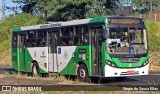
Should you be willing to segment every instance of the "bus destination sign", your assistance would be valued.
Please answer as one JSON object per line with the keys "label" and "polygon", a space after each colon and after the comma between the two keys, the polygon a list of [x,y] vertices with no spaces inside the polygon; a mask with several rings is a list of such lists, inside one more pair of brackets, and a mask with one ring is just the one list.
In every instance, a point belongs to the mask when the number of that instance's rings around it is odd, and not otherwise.
{"label": "bus destination sign", "polygon": [[40,28],[49,28],[54,27],[58,27],[62,26],[61,23],[57,23],[55,24],[49,24],[41,25]]}
{"label": "bus destination sign", "polygon": [[141,20],[140,19],[136,19],[126,18],[125,19],[123,18],[117,19],[119,18],[112,18],[108,21],[112,24],[140,24],[141,22]]}

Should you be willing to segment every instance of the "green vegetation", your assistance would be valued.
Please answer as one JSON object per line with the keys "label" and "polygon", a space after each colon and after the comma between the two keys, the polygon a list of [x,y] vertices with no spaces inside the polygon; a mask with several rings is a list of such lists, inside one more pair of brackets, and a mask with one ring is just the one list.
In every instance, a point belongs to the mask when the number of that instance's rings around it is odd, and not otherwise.
{"label": "green vegetation", "polygon": [[46,22],[45,21],[42,17],[34,16],[30,14],[22,13],[23,14],[18,14],[18,15],[14,17],[10,17],[7,19],[6,20],[4,23],[0,24],[0,52],[2,52],[10,48],[11,44],[11,39],[12,29],[16,27],[27,26],[34,25],[42,23]]}
{"label": "green vegetation", "polygon": [[136,7],[139,11],[141,8],[141,12],[145,13],[153,10],[158,7],[160,3],[159,0],[132,0],[132,6]]}
{"label": "green vegetation", "polygon": [[148,19],[147,24],[148,34],[149,48],[150,51],[159,51],[160,49],[160,36],[159,38],[160,32],[160,22],[149,21]]}
{"label": "green vegetation", "polygon": [[28,13],[30,13],[34,15],[40,15],[46,18],[50,21],[63,21],[75,19],[81,19],[91,17],[99,16],[108,14],[112,14],[113,10],[113,8],[117,8],[118,7],[120,3],[118,2],[121,0],[77,0],[79,1],[75,0],[20,0],[23,5],[22,7],[22,11]]}

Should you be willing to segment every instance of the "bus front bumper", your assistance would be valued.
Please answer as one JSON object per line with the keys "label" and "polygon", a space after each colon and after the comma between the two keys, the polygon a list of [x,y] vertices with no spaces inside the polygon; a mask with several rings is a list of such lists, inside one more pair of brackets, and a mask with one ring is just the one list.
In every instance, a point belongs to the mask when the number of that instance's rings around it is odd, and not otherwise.
{"label": "bus front bumper", "polygon": [[126,69],[116,68],[106,65],[105,68],[105,77],[114,77],[129,76],[133,76],[144,75],[148,75],[149,65],[148,63],[146,66],[139,68],[130,68]]}

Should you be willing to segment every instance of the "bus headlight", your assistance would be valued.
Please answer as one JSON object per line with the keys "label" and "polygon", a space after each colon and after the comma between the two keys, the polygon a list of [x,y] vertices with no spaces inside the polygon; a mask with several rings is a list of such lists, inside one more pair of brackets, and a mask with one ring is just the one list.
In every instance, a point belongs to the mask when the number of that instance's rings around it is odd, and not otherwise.
{"label": "bus headlight", "polygon": [[142,67],[147,65],[149,62],[148,60],[142,64]]}
{"label": "bus headlight", "polygon": [[114,62],[108,61],[106,59],[106,64],[112,67],[117,67]]}

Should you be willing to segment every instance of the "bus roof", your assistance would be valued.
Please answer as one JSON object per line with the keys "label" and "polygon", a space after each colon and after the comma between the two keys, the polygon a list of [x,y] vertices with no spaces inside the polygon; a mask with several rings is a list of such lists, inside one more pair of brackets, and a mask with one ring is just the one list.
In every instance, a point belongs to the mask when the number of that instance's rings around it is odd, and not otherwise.
{"label": "bus roof", "polygon": [[105,22],[106,20],[106,18],[121,18],[119,19],[124,18],[131,18],[132,20],[132,18],[136,19],[140,19],[142,18],[127,16],[102,16],[98,17],[84,19],[75,20],[67,21],[54,22],[50,22],[46,24],[42,24],[30,26],[22,27],[17,27],[13,29],[13,32],[21,31],[32,30],[41,29],[46,28],[61,27],[65,26],[78,25],[90,23],[101,22]]}

